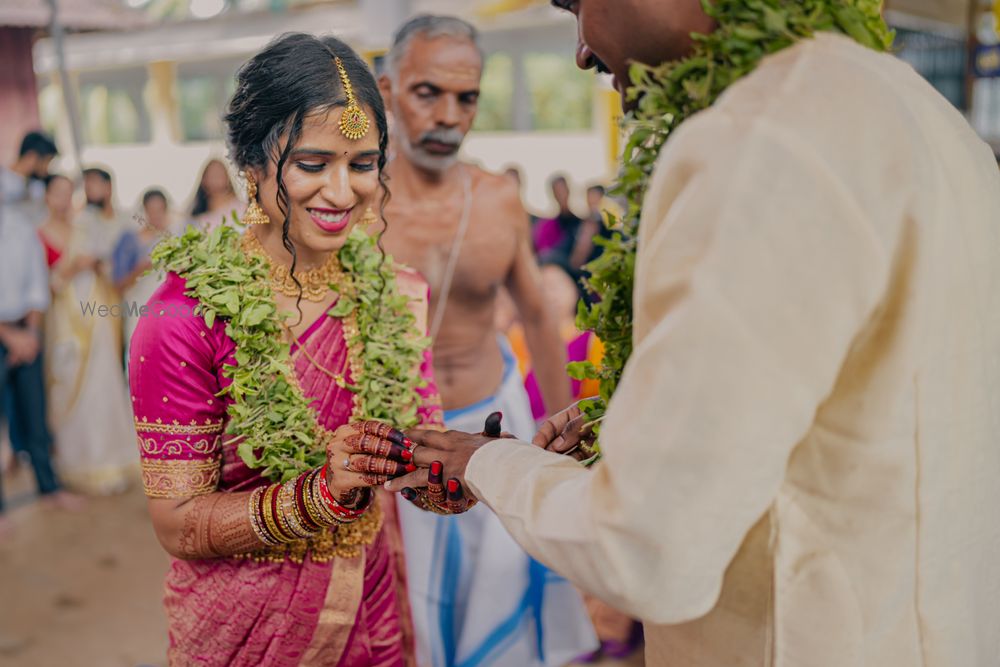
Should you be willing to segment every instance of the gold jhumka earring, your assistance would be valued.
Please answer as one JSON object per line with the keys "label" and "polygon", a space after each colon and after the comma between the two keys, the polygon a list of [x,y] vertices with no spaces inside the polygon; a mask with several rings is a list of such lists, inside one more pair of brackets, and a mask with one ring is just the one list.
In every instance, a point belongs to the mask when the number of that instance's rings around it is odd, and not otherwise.
{"label": "gold jhumka earring", "polygon": [[246,182],[248,205],[243,217],[242,222],[247,225],[253,225],[270,224],[270,219],[260,206],[257,200],[257,184],[251,172],[247,171],[245,174]]}
{"label": "gold jhumka earring", "polygon": [[339,57],[335,57],[335,62],[347,100],[347,105],[343,112],[339,122],[339,129],[345,137],[351,140],[358,140],[366,135],[370,126],[370,122],[367,116],[358,103],[354,93],[352,85],[342,61]]}
{"label": "gold jhumka earring", "polygon": [[365,212],[358,224],[363,228],[367,229],[374,225],[379,221],[378,216],[374,212],[371,207],[368,207]]}

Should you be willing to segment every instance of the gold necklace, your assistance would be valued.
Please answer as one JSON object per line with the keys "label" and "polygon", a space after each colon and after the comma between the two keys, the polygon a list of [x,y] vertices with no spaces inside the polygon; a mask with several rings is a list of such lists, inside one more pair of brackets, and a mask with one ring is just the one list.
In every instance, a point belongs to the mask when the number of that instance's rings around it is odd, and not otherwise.
{"label": "gold necklace", "polygon": [[[272,260],[256,235],[251,230],[243,234],[242,247],[245,253],[258,255],[264,258],[268,265],[272,290],[286,296],[297,297],[301,294],[302,298],[312,302],[321,302],[326,298],[332,284],[339,284],[343,277],[343,272],[336,252],[331,252],[329,257],[323,265],[310,270],[296,273],[293,280],[289,267]],[[302,289],[295,283],[296,278]]]}

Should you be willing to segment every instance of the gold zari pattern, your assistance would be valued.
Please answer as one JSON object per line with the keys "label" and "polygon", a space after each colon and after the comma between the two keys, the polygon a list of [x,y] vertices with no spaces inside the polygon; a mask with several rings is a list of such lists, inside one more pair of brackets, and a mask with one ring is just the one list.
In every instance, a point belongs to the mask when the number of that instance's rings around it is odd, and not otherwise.
{"label": "gold zari pattern", "polygon": [[339,524],[306,540],[300,540],[280,545],[271,546],[249,553],[234,555],[235,559],[248,559],[257,562],[282,562],[287,559],[299,564],[304,562],[306,555],[314,562],[328,562],[335,558],[354,558],[361,554],[364,547],[373,543],[383,525],[384,515],[376,500],[367,512],[359,519],[353,523]]}
{"label": "gold zari pattern", "polygon": [[135,418],[134,422],[136,433],[156,433],[174,435],[222,434],[225,425],[221,420],[216,422],[208,421],[204,424],[198,424],[193,421],[189,424],[182,424],[175,420],[169,424],[165,424],[159,419],[152,423],[144,418]]}
{"label": "gold zari pattern", "polygon": [[208,494],[216,491],[221,477],[221,464],[219,460],[173,460],[141,459],[141,473],[146,496],[150,498],[181,498]]}

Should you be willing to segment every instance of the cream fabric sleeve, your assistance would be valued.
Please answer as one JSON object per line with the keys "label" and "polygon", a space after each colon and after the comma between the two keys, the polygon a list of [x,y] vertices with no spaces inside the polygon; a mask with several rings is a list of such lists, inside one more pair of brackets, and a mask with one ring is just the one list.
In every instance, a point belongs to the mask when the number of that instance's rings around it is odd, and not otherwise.
{"label": "cream fabric sleeve", "polygon": [[635,348],[602,430],[605,459],[590,472],[569,459],[524,444],[497,440],[474,454],[466,474],[473,492],[494,510],[525,550],[587,591],[646,621],[671,624],[700,617],[714,607],[725,571],[746,534],[772,503],[783,479],[789,455],[809,429],[818,406],[831,391],[850,346],[878,306],[888,282],[894,230],[876,230],[838,173],[791,130],[713,110],[688,122],[663,151],[644,209],[635,290]]}

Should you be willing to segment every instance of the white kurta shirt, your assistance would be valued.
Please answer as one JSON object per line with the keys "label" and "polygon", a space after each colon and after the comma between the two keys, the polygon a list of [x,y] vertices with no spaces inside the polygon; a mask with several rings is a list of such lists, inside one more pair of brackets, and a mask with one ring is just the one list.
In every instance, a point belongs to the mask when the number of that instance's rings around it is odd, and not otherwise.
{"label": "white kurta shirt", "polygon": [[1000,666],[1000,181],[993,155],[952,107],[905,64],[830,33],[771,56],[709,110],[686,122],[664,148],[644,206],[635,287],[635,350],[602,428],[605,460],[589,472],[570,459],[511,441],[491,442],[474,455],[467,472],[470,485],[530,553],[583,588],[647,622],[648,664],[656,666]]}
{"label": "white kurta shirt", "polygon": [[23,216],[17,208],[0,204],[0,323],[16,323],[33,311],[45,311],[50,304],[49,278],[44,249],[34,225]]}

